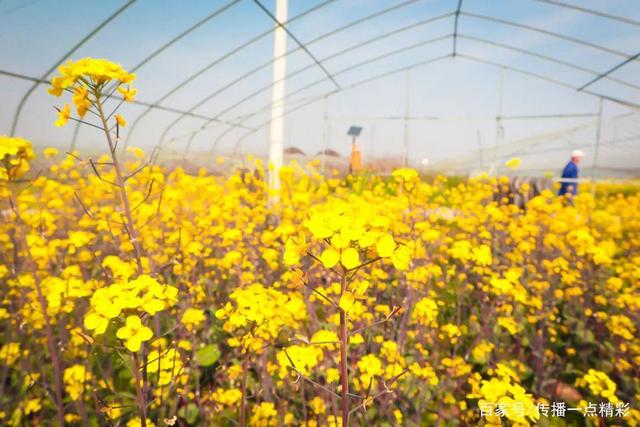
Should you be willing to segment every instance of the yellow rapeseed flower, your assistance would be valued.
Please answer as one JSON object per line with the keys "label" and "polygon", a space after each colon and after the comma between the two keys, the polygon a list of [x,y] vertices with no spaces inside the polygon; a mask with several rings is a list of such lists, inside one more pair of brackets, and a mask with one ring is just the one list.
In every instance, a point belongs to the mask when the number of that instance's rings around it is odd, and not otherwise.
{"label": "yellow rapeseed flower", "polygon": [[70,117],[70,108],[69,104],[65,104],[62,109],[61,108],[58,112],[58,117],[54,123],[56,127],[61,127],[65,126],[68,121]]}
{"label": "yellow rapeseed flower", "polygon": [[117,124],[121,127],[125,127],[127,123],[125,119],[122,115],[119,114],[115,114],[114,117],[116,120]]}
{"label": "yellow rapeseed flower", "polygon": [[125,325],[117,331],[116,336],[120,339],[125,341],[125,347],[132,352],[136,352],[140,350],[142,343],[149,340],[153,337],[153,333],[151,329],[143,325],[140,317],[133,315],[127,317]]}
{"label": "yellow rapeseed flower", "polygon": [[515,170],[516,169],[520,166],[521,162],[521,159],[517,157],[514,157],[505,162],[505,166],[506,166],[511,169]]}

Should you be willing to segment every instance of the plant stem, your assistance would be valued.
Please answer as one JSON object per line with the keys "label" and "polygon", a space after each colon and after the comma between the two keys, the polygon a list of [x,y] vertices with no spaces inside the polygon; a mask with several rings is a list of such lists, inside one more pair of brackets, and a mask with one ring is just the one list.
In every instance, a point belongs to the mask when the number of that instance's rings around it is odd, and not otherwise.
{"label": "plant stem", "polygon": [[[62,378],[62,367],[55,338],[54,336],[50,318],[48,314],[48,303],[42,291],[41,283],[38,271],[38,266],[31,253],[31,250],[23,228],[19,226],[20,236],[29,260],[33,267],[33,275],[37,298],[44,320],[47,343],[54,371],[55,383],[55,402],[59,427],[65,425],[64,415],[64,401]],[[21,219],[18,202],[17,198],[11,189],[10,196],[10,202],[16,215],[17,223],[22,223]]]}
{"label": "plant stem", "polygon": [[241,395],[240,418],[240,427],[246,427],[246,397],[247,387],[248,365],[248,351],[245,352],[242,364],[242,376]]}
{"label": "plant stem", "polygon": [[140,372],[138,366],[139,365],[137,353],[133,353],[132,356],[134,376],[136,395],[136,400],[138,407],[139,413],[141,420],[141,427],[146,427],[146,406],[145,397],[142,386]]}
{"label": "plant stem", "polygon": [[[123,176],[121,168],[116,152],[116,146],[112,138],[107,121],[108,119],[104,112],[101,97],[100,90],[96,89],[94,94],[95,98],[95,103],[101,122],[104,133],[108,143],[114,169],[116,173],[116,183],[119,187],[126,220],[125,227],[135,252],[137,264],[138,276],[143,273],[142,263],[141,259],[142,255],[142,250],[138,238],[138,234],[132,216],[130,203],[126,188],[126,181]],[[146,394],[147,368],[145,348],[143,345],[142,350],[143,367],[142,370],[142,378],[140,378],[140,373],[138,367],[138,357],[137,353],[133,353],[134,367],[134,372],[137,402],[141,419],[141,427],[146,427]]]}
{"label": "plant stem", "polygon": [[102,105],[99,92],[96,90],[96,106],[109,147],[113,165],[116,173],[116,182],[119,188],[127,224],[127,230],[130,236],[130,240],[134,248],[136,256],[138,271],[138,275],[143,273],[141,258],[142,252],[138,238],[138,234],[132,217],[130,204],[120,164],[115,151],[116,147],[113,141]]}
{"label": "plant stem", "polygon": [[[339,332],[340,350],[341,396],[342,427],[348,426],[349,407],[348,400],[348,372],[347,349],[348,342],[347,325],[347,312],[341,307],[339,307],[340,315],[340,325]],[[346,271],[344,271],[341,277],[341,295],[346,291]]]}

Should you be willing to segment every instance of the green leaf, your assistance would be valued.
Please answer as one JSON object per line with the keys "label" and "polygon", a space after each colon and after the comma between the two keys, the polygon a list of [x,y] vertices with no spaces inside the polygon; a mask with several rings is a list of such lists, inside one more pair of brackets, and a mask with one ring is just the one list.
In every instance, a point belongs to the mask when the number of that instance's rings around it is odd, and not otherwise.
{"label": "green leaf", "polygon": [[220,351],[216,344],[211,344],[199,349],[196,353],[196,359],[197,363],[201,366],[206,367],[213,365],[220,357]]}
{"label": "green leaf", "polygon": [[195,404],[191,403],[189,403],[186,407],[185,411],[185,415],[184,418],[189,425],[195,425],[198,420],[199,416],[199,412],[198,408]]}

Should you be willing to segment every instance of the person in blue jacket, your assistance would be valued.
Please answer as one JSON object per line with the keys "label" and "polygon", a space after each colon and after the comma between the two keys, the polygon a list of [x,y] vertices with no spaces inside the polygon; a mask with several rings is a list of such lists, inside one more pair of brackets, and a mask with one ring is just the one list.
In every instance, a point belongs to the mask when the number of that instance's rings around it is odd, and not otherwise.
{"label": "person in blue jacket", "polygon": [[573,150],[570,162],[566,165],[562,173],[562,177],[561,186],[558,195],[563,196],[568,193],[574,196],[577,194],[577,189],[578,185],[577,181],[579,174],[579,169],[578,165],[585,154],[580,150]]}

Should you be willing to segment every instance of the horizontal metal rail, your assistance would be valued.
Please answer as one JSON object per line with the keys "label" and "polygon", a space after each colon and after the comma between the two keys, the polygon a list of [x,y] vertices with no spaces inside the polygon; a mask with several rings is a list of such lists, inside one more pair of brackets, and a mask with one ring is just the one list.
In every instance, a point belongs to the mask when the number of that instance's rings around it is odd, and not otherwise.
{"label": "horizontal metal rail", "polygon": [[601,74],[591,80],[580,87],[578,90],[582,90],[591,85],[604,78],[611,78],[609,75],[631,62],[637,60],[640,56],[640,52],[635,55],[623,61]]}
{"label": "horizontal metal rail", "polygon": [[[458,38],[469,40],[496,47],[520,53],[570,68],[579,71],[596,76],[602,76],[599,78],[605,78],[622,85],[638,90],[640,90],[640,86],[623,80],[606,75],[601,75],[600,72],[565,61],[557,58],[531,51],[527,49],[520,48],[509,44],[501,43],[479,37],[460,34]],[[581,91],[584,87],[576,89]]]}
{"label": "horizontal metal rail", "polygon": [[[502,63],[488,60],[468,55],[459,54],[460,57],[477,62],[508,69],[517,73],[537,78],[541,80],[568,88],[577,91],[579,88],[568,83],[546,76],[533,72],[515,67]],[[591,91],[584,90],[579,92],[611,101],[612,102],[634,109],[640,109],[640,105],[629,101],[623,100],[603,94]]]}
{"label": "horizontal metal rail", "polygon": [[587,47],[614,55],[622,57],[626,59],[632,55],[611,48],[559,33],[533,26],[505,19],[469,12],[461,12],[460,14],[464,16],[487,21],[501,24],[530,31],[539,33]]}
{"label": "horizontal metal rail", "polygon": [[[51,80],[39,78],[5,70],[0,70],[0,75],[2,75],[10,77],[34,82],[38,84],[51,84]],[[215,118],[208,116],[182,110],[166,106],[156,106],[157,109],[177,114],[182,114],[199,119],[206,120],[212,120]],[[240,127],[249,130],[253,129],[251,127],[231,121],[223,120],[216,120],[222,123],[234,127]],[[152,104],[150,103],[138,100],[133,100],[131,103],[135,105],[149,106]],[[124,98],[118,94],[113,94],[111,98],[122,101]]]}
{"label": "horizontal metal rail", "polygon": [[617,15],[614,15],[592,9],[553,0],[537,0],[537,1],[553,5],[572,10],[577,11],[595,16],[609,19],[635,26],[640,26],[640,21],[635,20],[630,18]]}
{"label": "horizontal metal rail", "polygon": [[419,121],[423,120],[428,121],[446,121],[450,120],[455,121],[459,120],[470,121],[477,121],[494,120],[499,117],[502,120],[527,120],[552,119],[589,118],[597,116],[597,113],[570,113],[566,114],[553,114],[531,115],[496,116],[475,117],[463,116],[382,116],[330,116],[326,118],[329,120],[363,120],[367,121],[371,120],[384,121],[407,120]]}

